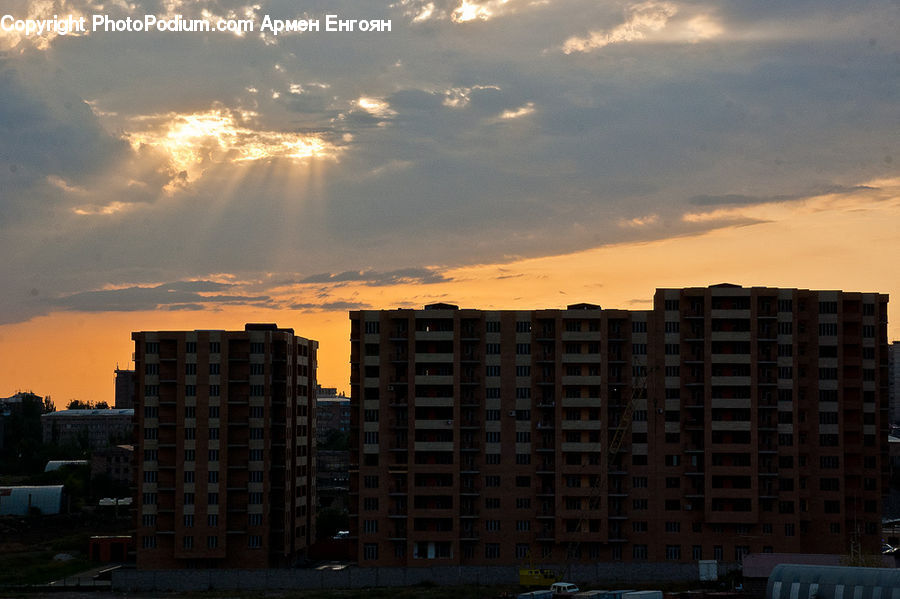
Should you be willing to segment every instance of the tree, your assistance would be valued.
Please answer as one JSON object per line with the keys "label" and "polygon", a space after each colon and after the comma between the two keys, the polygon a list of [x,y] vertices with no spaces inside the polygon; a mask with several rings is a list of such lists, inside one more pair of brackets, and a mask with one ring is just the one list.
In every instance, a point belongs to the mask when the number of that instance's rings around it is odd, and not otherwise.
{"label": "tree", "polygon": [[95,410],[96,409],[109,409],[109,404],[105,401],[101,401],[94,405]]}
{"label": "tree", "polygon": [[44,398],[43,403],[42,413],[51,413],[56,411],[55,405],[52,401],[49,395]]}
{"label": "tree", "polygon": [[66,409],[71,410],[82,410],[93,409],[93,404],[89,401],[83,401],[76,399],[72,399],[67,405]]}

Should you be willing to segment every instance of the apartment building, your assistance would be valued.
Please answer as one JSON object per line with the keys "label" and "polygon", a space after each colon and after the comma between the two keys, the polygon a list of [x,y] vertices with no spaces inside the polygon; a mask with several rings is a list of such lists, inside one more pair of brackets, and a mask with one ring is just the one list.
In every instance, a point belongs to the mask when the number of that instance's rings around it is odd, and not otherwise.
{"label": "apartment building", "polygon": [[351,311],[351,535],[357,542],[360,565],[395,565],[569,563],[581,561],[738,561],[748,552],[848,552],[852,543],[877,553],[880,542],[880,503],[887,471],[887,299],[885,295],[719,285],[707,288],[657,290],[651,311],[607,310],[581,303],[563,310],[483,311],[436,303],[421,310]]}
{"label": "apartment building", "polygon": [[247,324],[244,331],[149,331],[133,333],[136,372],[135,425],[137,504],[137,564],[139,568],[258,568],[293,564],[314,540],[315,478],[315,403],[317,342],[295,336],[292,329],[282,329],[273,324]]}

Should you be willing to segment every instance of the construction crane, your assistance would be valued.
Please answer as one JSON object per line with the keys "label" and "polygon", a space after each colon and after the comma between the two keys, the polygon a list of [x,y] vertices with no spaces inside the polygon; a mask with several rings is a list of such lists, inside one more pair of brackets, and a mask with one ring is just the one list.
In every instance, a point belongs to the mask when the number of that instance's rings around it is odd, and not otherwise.
{"label": "construction crane", "polygon": [[[630,396],[619,419],[610,441],[606,452],[607,460],[607,473],[605,477],[601,475],[594,477],[591,486],[591,491],[587,504],[587,508],[582,508],[576,529],[576,533],[580,535],[585,531],[590,515],[600,509],[603,497],[607,494],[607,484],[610,470],[614,467],[626,435],[632,423],[636,400],[647,398],[647,382],[648,374],[645,370],[643,376],[634,378]],[[564,570],[566,578],[570,577],[572,564],[579,550],[581,543],[580,538],[569,543]],[[586,466],[583,462],[582,469]]]}

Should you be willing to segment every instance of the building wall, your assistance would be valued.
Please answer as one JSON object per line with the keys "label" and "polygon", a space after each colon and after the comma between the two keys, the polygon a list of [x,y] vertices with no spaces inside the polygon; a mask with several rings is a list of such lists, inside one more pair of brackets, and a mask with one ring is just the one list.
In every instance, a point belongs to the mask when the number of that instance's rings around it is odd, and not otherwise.
{"label": "building wall", "polygon": [[889,347],[889,392],[890,424],[900,427],[900,341],[893,341]]}
{"label": "building wall", "polygon": [[77,444],[85,440],[90,448],[95,449],[107,448],[130,438],[133,426],[132,421],[134,415],[131,409],[98,409],[94,410],[64,410],[41,415],[43,443]]}
{"label": "building wall", "polygon": [[92,452],[91,457],[91,478],[104,475],[115,481],[128,484],[133,483],[133,471],[134,447],[130,445],[121,445]]}
{"label": "building wall", "polygon": [[885,483],[887,414],[886,295],[718,286],[707,288],[657,291],[652,311],[601,310],[598,306],[578,305],[561,310],[487,312],[437,304],[424,310],[351,311],[351,535],[357,543],[359,564],[381,566],[474,564],[575,563],[582,561],[648,561],[739,560],[746,552],[805,551],[814,543],[825,552],[846,553],[852,535],[870,550],[877,550],[880,537],[880,496]]}
{"label": "building wall", "polygon": [[117,369],[115,371],[115,408],[131,409],[134,407],[135,389],[135,371],[131,370]]}
{"label": "building wall", "polygon": [[137,564],[139,568],[224,567],[258,568],[290,564],[303,555],[314,538],[315,472],[315,399],[317,342],[294,336],[291,329],[278,329],[273,325],[247,325],[245,331],[134,332],[137,384],[135,441],[137,448]]}

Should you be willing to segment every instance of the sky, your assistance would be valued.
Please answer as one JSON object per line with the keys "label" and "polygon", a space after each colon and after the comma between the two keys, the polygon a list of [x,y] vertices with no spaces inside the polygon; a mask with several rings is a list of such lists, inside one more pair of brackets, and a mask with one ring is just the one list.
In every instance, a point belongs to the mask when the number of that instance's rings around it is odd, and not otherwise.
{"label": "sky", "polygon": [[[112,19],[244,19],[254,22],[253,32],[48,32],[29,36],[0,28],[0,295],[0,397],[28,389],[64,404],[70,399],[113,402],[113,369],[131,366],[131,330],[242,329],[245,322],[273,322],[320,341],[319,383],[349,391],[349,309],[418,307],[437,300],[485,310],[554,308],[585,301],[612,308],[647,309],[655,289],[720,283],[900,293],[900,3],[895,1],[759,0],[606,1],[586,0],[197,0],[3,0],[0,23],[39,19],[104,15]],[[391,20],[391,31],[325,32],[326,14],[344,19]],[[319,20],[321,31],[280,33],[259,30],[266,18]],[[900,313],[892,304],[888,339],[900,339]]]}

